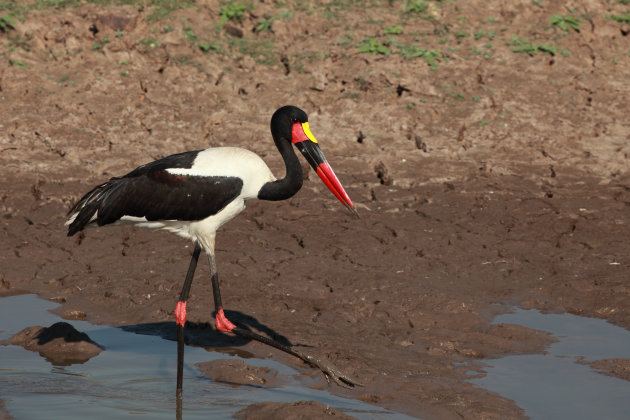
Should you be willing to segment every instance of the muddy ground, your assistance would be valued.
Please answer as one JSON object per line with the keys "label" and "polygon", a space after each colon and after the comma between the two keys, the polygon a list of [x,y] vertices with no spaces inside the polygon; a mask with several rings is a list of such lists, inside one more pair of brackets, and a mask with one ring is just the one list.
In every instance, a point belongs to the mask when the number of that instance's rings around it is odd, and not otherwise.
{"label": "muddy ground", "polygon": [[[481,358],[541,350],[551,341],[547,334],[521,327],[489,324],[493,316],[512,305],[598,317],[629,328],[628,294],[630,175],[628,168],[630,148],[630,28],[626,1],[523,1],[375,2],[329,1],[311,5],[296,1],[251,3],[240,19],[219,21],[224,1],[194,1],[170,10],[167,2],[55,2],[57,9],[37,3],[0,3],[0,16],[14,16],[0,34],[0,287],[5,294],[24,289],[60,303],[63,317],[121,326],[170,321],[193,247],[171,234],[118,226],[93,229],[67,239],[63,220],[72,203],[94,185],[154,159],[178,152],[222,145],[241,146],[259,153],[279,177],[284,169],[267,129],[271,114],[279,105],[296,104],[309,113],[311,128],[362,217],[354,219],[311,173],[302,190],[287,202],[252,202],[246,211],[218,232],[217,257],[224,303],[232,318],[302,345],[328,359],[366,385],[351,391],[330,385],[332,391],[413,415],[429,418],[519,418],[526,414],[512,401],[464,382],[475,371],[482,372]],[[200,264],[189,305],[189,320],[197,324],[212,321],[212,299],[206,264]],[[234,340],[240,350],[283,361],[329,385],[308,366],[265,346]],[[629,361],[617,359],[599,367],[622,373]],[[190,341],[210,328],[188,329]]]}

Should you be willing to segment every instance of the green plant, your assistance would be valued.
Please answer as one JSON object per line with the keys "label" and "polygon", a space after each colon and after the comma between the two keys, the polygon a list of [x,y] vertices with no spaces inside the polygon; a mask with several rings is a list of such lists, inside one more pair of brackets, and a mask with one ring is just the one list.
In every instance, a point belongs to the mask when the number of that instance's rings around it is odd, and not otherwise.
{"label": "green plant", "polygon": [[572,29],[579,33],[580,28],[579,27],[582,19],[578,17],[568,16],[564,16],[557,14],[550,17],[550,22],[553,26],[557,27],[567,33]]}
{"label": "green plant", "polygon": [[11,42],[9,46],[9,51],[14,51],[19,48],[25,51],[29,52],[31,49],[30,41],[31,41],[33,37],[31,34],[27,34],[23,37],[18,34],[7,34],[8,38]]}
{"label": "green plant", "polygon": [[139,41],[139,43],[143,48],[146,51],[150,50],[148,49],[153,49],[158,47],[159,45],[158,41],[154,38],[146,38]]}
{"label": "green plant", "polygon": [[424,12],[427,8],[428,6],[425,0],[412,0],[410,1],[405,1],[404,9],[406,13],[419,13]]}
{"label": "green plant", "polygon": [[630,13],[626,13],[628,14],[618,15],[608,15],[607,18],[614,21],[621,23],[630,23]]}
{"label": "green plant", "polygon": [[77,0],[36,0],[36,4],[39,6],[49,8],[62,9],[68,7],[72,7],[70,6],[76,7],[80,5],[80,2]]}
{"label": "green plant", "polygon": [[537,47],[528,40],[530,39],[521,39],[517,36],[514,36],[511,42],[508,42],[509,45],[513,45],[515,47],[511,50],[514,52],[521,53],[526,53],[530,55],[535,55],[538,51]]}
{"label": "green plant", "polygon": [[522,39],[516,35],[507,43],[510,45],[514,46],[512,51],[518,53],[526,53],[531,56],[535,55],[536,53],[541,52],[549,54],[553,56],[557,53],[557,47],[553,45],[549,44],[542,44],[538,45],[533,43],[528,39]]}
{"label": "green plant", "polygon": [[207,41],[203,42],[198,42],[197,45],[202,51],[206,53],[215,52],[220,52],[221,50],[221,43],[218,41]]}
{"label": "green plant", "polygon": [[200,41],[198,35],[194,32],[193,28],[189,26],[184,26],[184,35],[185,39],[189,41],[198,47],[202,51],[206,53],[214,52],[221,52],[221,43],[218,41],[210,41],[208,40]]}
{"label": "green plant", "polygon": [[557,52],[557,47],[553,45],[549,44],[541,44],[537,46],[538,51],[545,53],[547,53],[553,56],[555,56]]}
{"label": "green plant", "polygon": [[180,57],[175,57],[175,61],[179,64],[184,65],[188,64],[191,62],[191,58],[188,56],[178,56]]}
{"label": "green plant", "polygon": [[475,31],[473,35],[475,40],[479,40],[483,38],[483,37],[487,37],[488,39],[492,39],[496,38],[496,34],[495,32],[490,30],[486,32],[482,29],[478,29],[480,30]]}
{"label": "green plant", "polygon": [[365,38],[363,43],[359,45],[359,53],[379,54],[383,55],[387,55],[391,54],[391,49],[385,45],[381,44],[374,38],[370,38],[366,39]]}
{"label": "green plant", "polygon": [[15,18],[20,21],[24,22],[27,11],[34,7],[28,2],[11,0],[13,1],[5,1],[0,1],[0,11],[5,12],[9,14],[11,18]]}
{"label": "green plant", "polygon": [[276,19],[272,18],[261,18],[258,22],[255,28],[255,32],[271,32],[272,23]]}
{"label": "green plant", "polygon": [[220,16],[220,23],[225,24],[230,21],[241,22],[245,12],[252,8],[250,6],[242,3],[231,1],[221,8],[219,12]]}
{"label": "green plant", "polygon": [[[147,22],[154,22],[163,19],[171,13],[176,10],[183,9],[193,5],[195,2],[195,0],[149,0],[148,3],[152,7],[151,12],[147,17]],[[145,3],[144,1],[139,3]]]}
{"label": "green plant", "polygon": [[104,46],[110,42],[108,37],[104,37],[102,40],[98,41],[94,41],[93,44],[92,48],[94,51],[98,51],[102,50]]}
{"label": "green plant", "polygon": [[403,27],[401,26],[392,26],[384,28],[384,32],[385,34],[396,35],[401,34],[403,31]]}
{"label": "green plant", "polygon": [[15,29],[14,27],[16,23],[15,19],[12,16],[8,15],[3,15],[1,16],[0,17],[0,32],[7,32],[8,30]]}
{"label": "green plant", "polygon": [[431,68],[436,69],[439,64],[443,57],[441,52],[437,50],[428,50],[421,56]]}
{"label": "green plant", "polygon": [[[481,49],[474,47],[471,51],[472,54],[481,56],[487,59],[491,59],[493,54],[492,51],[480,50]],[[486,45],[486,48],[490,49],[491,47],[492,46],[488,47]]]}
{"label": "green plant", "polygon": [[29,67],[25,64],[22,62],[18,60],[8,59],[9,63],[11,66],[23,68],[28,69]]}
{"label": "green plant", "polygon": [[345,34],[343,38],[340,39],[337,43],[338,46],[347,46],[353,43],[353,38],[351,34]]}
{"label": "green plant", "polygon": [[389,37],[384,43],[384,45],[388,45],[387,46],[400,48],[401,44],[395,37]]}
{"label": "green plant", "polygon": [[195,33],[192,27],[188,26],[187,26],[185,27],[184,28],[184,35],[185,39],[193,43],[197,43],[198,37]]}
{"label": "green plant", "polygon": [[235,38],[231,37],[228,42],[231,47],[235,47],[237,49],[243,54],[251,56],[256,62],[262,64],[273,65],[277,63],[279,59],[279,55],[275,49],[273,43],[267,40],[256,41],[246,37],[242,38]]}
{"label": "green plant", "polygon": [[400,45],[400,54],[407,60],[418,58],[423,58],[426,62],[431,68],[436,68],[439,64],[442,58],[442,54],[437,50],[430,50],[426,48],[420,47],[416,45]]}
{"label": "green plant", "polygon": [[76,83],[74,80],[70,79],[70,75],[67,74],[60,77],[60,78],[55,81],[60,84],[71,85],[75,85]]}
{"label": "green plant", "polygon": [[382,26],[384,21],[381,19],[369,19],[364,22],[367,24],[376,25],[380,27]]}
{"label": "green plant", "polygon": [[287,21],[291,20],[293,17],[293,12],[292,12],[289,10],[283,10],[281,11],[280,11],[277,17],[277,18],[282,20]]}

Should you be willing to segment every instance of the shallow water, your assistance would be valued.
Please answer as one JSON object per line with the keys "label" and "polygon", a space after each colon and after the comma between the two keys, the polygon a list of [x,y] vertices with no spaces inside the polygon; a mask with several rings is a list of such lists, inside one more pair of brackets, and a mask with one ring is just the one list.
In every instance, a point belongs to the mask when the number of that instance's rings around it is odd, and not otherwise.
{"label": "shallow water", "polygon": [[[71,419],[102,418],[137,418],[139,414],[151,419],[174,418],[176,409],[175,390],[176,362],[176,343],[156,336],[134,334],[118,328],[96,326],[84,321],[66,321],[107,349],[86,363],[67,366],[53,366],[36,352],[28,351],[18,346],[0,346],[0,396],[4,401],[6,410],[16,419],[55,418]],[[278,388],[251,386],[232,387],[201,376],[194,366],[195,363],[238,356],[231,356],[197,347],[187,346],[185,358],[183,419],[208,418],[218,419],[229,418],[237,411],[253,403],[266,401],[289,402],[304,400],[314,400],[361,419],[409,419],[410,417],[356,400],[342,398],[323,391],[310,389],[292,377],[299,372],[268,359],[246,359],[245,363],[255,366],[263,366],[277,370],[279,375],[286,375],[289,381]],[[20,295],[0,299],[0,342],[26,327],[35,325],[48,326],[62,319],[47,311],[59,305],[38,298],[34,295]]]}
{"label": "shallow water", "polygon": [[559,341],[551,345],[545,354],[511,356],[483,361],[490,366],[483,369],[487,374],[483,377],[470,380],[473,384],[490,390],[515,401],[517,405],[524,409],[526,415],[533,419],[630,419],[630,382],[602,374],[579,361],[593,361],[616,358],[630,358],[630,331],[602,320],[567,314],[544,314],[535,310],[516,309],[513,313],[499,315],[493,320],[494,324],[516,324],[534,329],[548,331]]}

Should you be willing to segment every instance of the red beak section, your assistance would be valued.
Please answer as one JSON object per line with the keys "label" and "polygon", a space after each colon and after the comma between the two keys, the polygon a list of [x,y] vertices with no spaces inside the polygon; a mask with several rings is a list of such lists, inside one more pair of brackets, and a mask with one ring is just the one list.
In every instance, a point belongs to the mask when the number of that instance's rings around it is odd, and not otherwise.
{"label": "red beak section", "polygon": [[359,216],[351,200],[324,156],[306,123],[302,124],[297,123],[292,126],[292,132],[293,142],[298,149],[302,153],[324,183],[337,198],[351,211],[357,216]]}
{"label": "red beak section", "polygon": [[344,205],[356,215],[358,215],[351,200],[330,166],[325,160],[323,163],[319,164],[316,170],[317,174],[322,180],[329,189]]}

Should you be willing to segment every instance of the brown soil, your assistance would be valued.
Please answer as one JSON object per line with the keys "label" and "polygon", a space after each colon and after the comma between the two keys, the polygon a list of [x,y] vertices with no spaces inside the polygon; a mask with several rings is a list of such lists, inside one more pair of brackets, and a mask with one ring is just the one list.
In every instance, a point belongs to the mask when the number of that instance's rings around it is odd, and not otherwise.
{"label": "brown soil", "polygon": [[254,404],[236,413],[234,417],[238,420],[268,420],[275,419],[298,420],[321,419],[329,419],[350,420],[355,418],[333,409],[320,403],[312,401],[301,401],[294,403],[270,403],[272,402]]}
{"label": "brown soil", "polygon": [[[192,245],[171,235],[124,227],[102,227],[67,239],[63,219],[71,204],[95,184],[171,153],[222,145],[243,146],[260,154],[279,177],[283,167],[268,133],[269,118],[277,107],[290,103],[307,110],[314,134],[361,213],[359,221],[348,214],[311,172],[301,192],[286,202],[256,202],[218,233],[217,257],[224,302],[236,319],[308,347],[366,385],[350,391],[331,385],[330,390],[410,414],[433,418],[513,418],[525,415],[514,402],[464,382],[476,359],[541,350],[551,341],[547,334],[520,327],[488,325],[493,316],[510,305],[599,317],[629,328],[628,293],[630,176],[628,169],[630,146],[630,35],[629,25],[606,17],[628,13],[628,7],[616,2],[563,0],[538,6],[529,1],[469,1],[433,2],[420,14],[404,13],[402,2],[328,2],[320,6],[290,1],[283,5],[263,1],[225,31],[218,26],[220,1],[199,1],[153,22],[154,7],[84,5],[53,10],[31,10],[0,36],[0,213],[0,289],[25,289],[62,303],[61,315],[120,326],[171,321]],[[212,301],[206,264],[200,264],[189,305],[190,321],[210,322]],[[270,355],[312,375],[313,369],[262,345],[234,340],[235,345],[261,357]],[[431,67],[425,59],[400,55],[401,45],[423,47],[443,54]],[[565,32],[548,21],[555,14],[582,16],[578,29]],[[392,54],[360,53],[363,38],[373,38],[372,51],[387,43]],[[275,17],[271,32],[252,32],[262,17]],[[526,38],[534,48],[530,55],[516,52]],[[386,28],[401,26],[402,34],[385,34]]]}
{"label": "brown soil", "polygon": [[630,380],[630,359],[608,359],[606,360],[601,360],[589,363],[588,364],[592,367],[611,376],[626,380]]}
{"label": "brown soil", "polygon": [[11,417],[5,409],[3,401],[0,398],[0,420],[4,420],[11,419]]}

